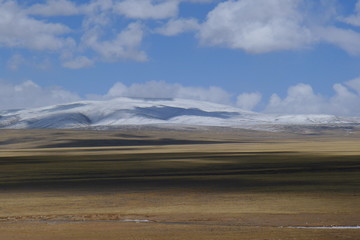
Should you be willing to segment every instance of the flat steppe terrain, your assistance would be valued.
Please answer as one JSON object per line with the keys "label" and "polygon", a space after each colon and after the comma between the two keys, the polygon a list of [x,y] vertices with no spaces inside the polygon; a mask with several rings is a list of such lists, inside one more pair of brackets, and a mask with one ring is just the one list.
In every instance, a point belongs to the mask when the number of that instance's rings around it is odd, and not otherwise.
{"label": "flat steppe terrain", "polygon": [[168,239],[312,239],[320,240],[345,239],[360,239],[360,228],[345,229],[336,227],[360,227],[360,129],[356,127],[346,128],[313,127],[305,129],[294,128],[284,132],[269,132],[222,128],[190,128],[174,129],[150,127],[129,127],[113,130],[0,130],[0,239],[6,240],[31,239],[130,239],[135,240]]}

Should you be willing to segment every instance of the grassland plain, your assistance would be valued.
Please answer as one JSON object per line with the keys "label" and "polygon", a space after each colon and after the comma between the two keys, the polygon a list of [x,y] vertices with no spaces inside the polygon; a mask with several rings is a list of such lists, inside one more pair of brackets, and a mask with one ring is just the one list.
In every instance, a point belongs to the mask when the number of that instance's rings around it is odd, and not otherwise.
{"label": "grassland plain", "polygon": [[224,128],[180,129],[129,127],[110,131],[78,130],[0,130],[0,239],[130,239],[137,240],[162,239],[360,239],[360,229],[337,229],[295,228],[302,227],[360,226],[360,129],[338,129],[318,128],[296,133],[277,133]]}

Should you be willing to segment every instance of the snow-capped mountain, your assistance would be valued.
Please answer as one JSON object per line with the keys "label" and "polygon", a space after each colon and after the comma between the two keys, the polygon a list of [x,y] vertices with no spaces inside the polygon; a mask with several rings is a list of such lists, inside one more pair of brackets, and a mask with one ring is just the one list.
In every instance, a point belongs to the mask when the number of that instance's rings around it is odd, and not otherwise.
{"label": "snow-capped mountain", "polygon": [[46,128],[85,128],[116,127],[128,125],[173,125],[212,126],[223,126],[256,129],[260,129],[265,126],[290,125],[360,124],[360,118],[340,117],[329,115],[284,115],[264,114],[245,111],[235,107],[200,101],[180,99],[146,99],[118,98],[105,101],[82,101],[73,103],[23,110],[16,110],[0,111],[0,128],[13,128],[17,129],[33,128],[37,129]]}

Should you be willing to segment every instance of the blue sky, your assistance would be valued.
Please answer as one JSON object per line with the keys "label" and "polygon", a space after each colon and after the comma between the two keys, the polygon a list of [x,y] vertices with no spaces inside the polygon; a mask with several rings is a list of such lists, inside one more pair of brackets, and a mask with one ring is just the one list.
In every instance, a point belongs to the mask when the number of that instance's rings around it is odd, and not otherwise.
{"label": "blue sky", "polygon": [[360,0],[197,0],[84,0],[80,1],[62,0],[34,0],[28,1],[0,0],[0,109],[35,107],[89,99],[107,99],[120,96],[133,97],[165,97],[197,99],[238,106],[248,110],[273,113],[310,113],[360,116]]}

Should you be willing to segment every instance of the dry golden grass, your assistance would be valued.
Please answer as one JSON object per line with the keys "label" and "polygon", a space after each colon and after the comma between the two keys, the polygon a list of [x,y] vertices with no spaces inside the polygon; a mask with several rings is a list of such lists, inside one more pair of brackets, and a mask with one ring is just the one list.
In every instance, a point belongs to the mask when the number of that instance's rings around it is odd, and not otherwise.
{"label": "dry golden grass", "polygon": [[[360,239],[360,229],[306,229],[286,228],[290,226],[360,226],[360,143],[359,132],[326,131],[311,135],[272,133],[215,128],[206,130],[166,131],[124,129],[119,131],[29,130],[0,130],[0,239],[128,239],[137,240],[162,239]],[[123,222],[127,219],[145,219],[151,221],[141,223]]]}
{"label": "dry golden grass", "polygon": [[321,230],[305,229],[307,230],[266,227],[259,228],[255,227],[222,226],[194,225],[155,224],[149,223],[145,224],[129,223],[121,223],[87,222],[85,223],[61,223],[57,224],[35,223],[31,223],[20,225],[8,224],[0,225],[1,236],[5,239],[32,239],[43,240],[48,239],[61,240],[65,239],[84,240],[96,240],[100,239],[113,240],[119,239],[124,240],[180,240],[184,239],[215,240],[223,239],[227,240],[238,239],[247,240],[260,239],[279,239],[314,240],[347,240],[358,239],[358,230]]}

